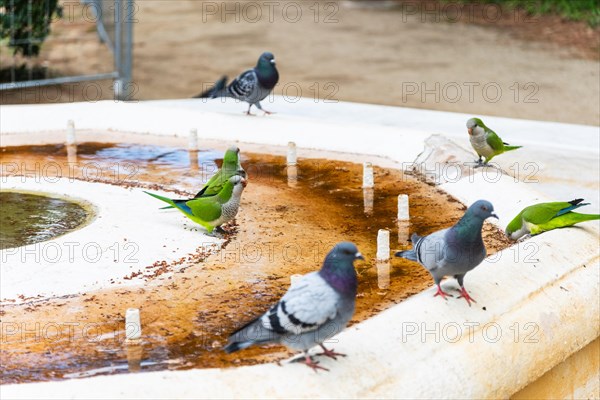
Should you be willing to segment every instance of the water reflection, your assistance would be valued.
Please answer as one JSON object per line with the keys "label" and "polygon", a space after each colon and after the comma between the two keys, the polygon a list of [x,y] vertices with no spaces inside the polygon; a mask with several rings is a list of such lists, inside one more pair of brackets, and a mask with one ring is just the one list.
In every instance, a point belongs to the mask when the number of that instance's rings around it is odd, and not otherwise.
{"label": "water reflection", "polygon": [[363,189],[364,211],[365,215],[370,216],[373,214],[374,208],[374,188],[370,187],[369,188],[365,187]]}

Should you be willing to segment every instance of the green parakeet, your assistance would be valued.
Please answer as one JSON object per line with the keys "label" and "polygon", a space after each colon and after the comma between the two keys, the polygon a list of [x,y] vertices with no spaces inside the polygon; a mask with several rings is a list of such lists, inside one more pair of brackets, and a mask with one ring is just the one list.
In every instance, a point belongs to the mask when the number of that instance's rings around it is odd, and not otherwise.
{"label": "green parakeet", "polygon": [[244,178],[246,178],[246,173],[240,162],[240,151],[238,147],[232,145],[226,152],[223,159],[222,167],[207,183],[196,195],[195,198],[208,197],[213,196],[219,193],[225,183],[234,175],[239,175]]}
{"label": "green parakeet", "polygon": [[223,185],[219,193],[214,196],[187,200],[172,200],[156,194],[145,192],[149,195],[169,204],[177,209],[190,219],[207,229],[208,233],[212,233],[213,230],[228,222],[232,221],[237,215],[240,203],[242,193],[247,184],[246,179],[238,175],[234,175],[227,180]]}
{"label": "green parakeet", "polygon": [[509,151],[521,148],[523,146],[512,146],[502,141],[500,137],[495,132],[490,129],[478,118],[472,118],[468,120],[467,125],[470,142],[472,146],[479,156],[479,163],[482,164],[482,157],[485,158],[485,165],[496,156]]}
{"label": "green parakeet", "polygon": [[[195,195],[193,199],[209,197],[214,196],[222,190],[224,183],[228,181],[233,176],[238,175],[246,179],[246,173],[240,162],[240,151],[238,147],[232,146],[225,152],[221,169],[214,175],[211,178],[199,192]],[[162,207],[162,209],[174,208],[173,206]]]}
{"label": "green parakeet", "polygon": [[600,214],[582,214],[571,211],[590,203],[582,203],[584,199],[577,199],[569,202],[555,202],[535,204],[524,209],[509,223],[506,229],[506,235],[513,240],[517,240],[526,234],[536,235],[549,230],[571,226],[580,222],[600,219]]}

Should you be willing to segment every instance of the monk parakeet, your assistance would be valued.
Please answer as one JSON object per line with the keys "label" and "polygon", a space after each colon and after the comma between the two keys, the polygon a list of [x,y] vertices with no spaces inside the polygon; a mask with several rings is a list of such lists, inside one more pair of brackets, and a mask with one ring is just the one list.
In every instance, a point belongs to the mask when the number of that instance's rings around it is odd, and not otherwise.
{"label": "monk parakeet", "polygon": [[238,147],[232,145],[226,152],[223,159],[222,167],[206,184],[195,196],[195,198],[208,197],[216,195],[221,191],[224,184],[226,182],[234,175],[239,175],[244,178],[246,178],[246,173],[240,162],[240,151]]}
{"label": "monk parakeet", "polygon": [[204,197],[188,200],[172,200],[156,194],[144,192],[175,207],[190,219],[207,229],[208,233],[212,233],[213,230],[228,222],[232,221],[237,215],[240,203],[241,195],[247,183],[246,179],[238,175],[234,175],[225,182],[221,190],[217,195],[209,197]]}
{"label": "monk parakeet", "polygon": [[[200,198],[215,196],[217,194],[222,190],[224,183],[228,181],[233,175],[238,175],[246,179],[246,173],[241,165],[240,158],[241,160],[239,147],[231,146],[226,152],[223,158],[222,168],[216,173],[194,197],[193,199]],[[173,206],[162,207],[162,209],[174,208]]]}
{"label": "monk parakeet", "polygon": [[500,137],[483,123],[480,118],[472,118],[468,120],[467,125],[470,142],[472,146],[479,156],[478,162],[482,165],[482,157],[485,158],[484,164],[486,164],[493,159],[492,158],[505,152],[521,148],[523,146],[512,146],[502,141]]}
{"label": "monk parakeet", "polygon": [[584,199],[577,199],[569,202],[558,202],[542,203],[529,206],[522,210],[508,225],[506,229],[506,235],[513,240],[517,240],[526,234],[536,235],[546,231],[574,225],[580,222],[600,219],[600,214],[582,214],[571,211],[590,203],[582,203]]}

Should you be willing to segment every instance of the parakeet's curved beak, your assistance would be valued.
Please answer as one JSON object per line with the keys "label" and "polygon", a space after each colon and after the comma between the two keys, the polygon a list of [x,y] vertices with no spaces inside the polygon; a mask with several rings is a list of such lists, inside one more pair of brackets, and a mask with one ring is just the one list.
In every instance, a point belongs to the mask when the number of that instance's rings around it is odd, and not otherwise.
{"label": "parakeet's curved beak", "polygon": [[364,260],[364,256],[359,252],[358,251],[355,255],[355,259],[357,259]]}
{"label": "parakeet's curved beak", "polygon": [[468,128],[468,132],[470,136],[471,135],[473,134],[473,128]]}
{"label": "parakeet's curved beak", "polygon": [[247,187],[248,182],[247,180],[243,178],[241,181],[241,183],[245,189],[246,185]]}
{"label": "parakeet's curved beak", "polygon": [[493,212],[490,216],[494,218],[499,219],[499,217],[494,213]]}
{"label": "parakeet's curved beak", "polygon": [[243,178],[247,178],[247,172],[246,174],[245,170],[239,170],[238,169],[237,174]]}

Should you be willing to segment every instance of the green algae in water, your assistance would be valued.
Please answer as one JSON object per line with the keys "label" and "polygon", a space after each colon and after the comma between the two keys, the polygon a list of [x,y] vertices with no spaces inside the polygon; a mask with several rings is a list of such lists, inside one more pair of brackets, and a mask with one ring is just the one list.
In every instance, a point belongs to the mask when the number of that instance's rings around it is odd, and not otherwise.
{"label": "green algae in water", "polygon": [[42,242],[67,233],[75,229],[85,222],[89,213],[80,205],[63,199],[18,192],[0,191],[0,249],[12,248]]}

